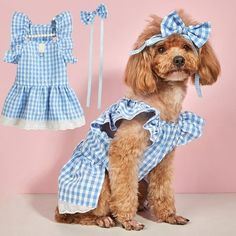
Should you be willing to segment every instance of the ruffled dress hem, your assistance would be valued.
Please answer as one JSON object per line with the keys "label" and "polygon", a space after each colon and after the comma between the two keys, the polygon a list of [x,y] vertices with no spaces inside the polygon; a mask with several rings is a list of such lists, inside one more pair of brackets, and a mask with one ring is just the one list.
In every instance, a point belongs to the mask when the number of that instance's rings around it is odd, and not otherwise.
{"label": "ruffled dress hem", "polygon": [[85,213],[92,210],[96,208],[97,207],[90,207],[77,205],[62,201],[59,201],[58,204],[59,213],[62,214],[74,214],[79,212],[80,213]]}
{"label": "ruffled dress hem", "polygon": [[7,126],[13,126],[24,129],[29,130],[44,130],[48,129],[53,130],[61,130],[74,129],[82,126],[85,125],[85,119],[83,115],[81,118],[72,120],[61,120],[55,121],[57,120],[47,121],[33,121],[16,118],[10,118],[3,115],[1,115],[0,118],[0,123]]}

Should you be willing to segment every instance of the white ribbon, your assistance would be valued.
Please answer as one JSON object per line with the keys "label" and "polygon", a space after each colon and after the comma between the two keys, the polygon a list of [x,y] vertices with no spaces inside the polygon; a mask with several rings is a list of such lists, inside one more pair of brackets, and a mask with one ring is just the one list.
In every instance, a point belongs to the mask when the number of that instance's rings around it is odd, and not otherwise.
{"label": "white ribbon", "polygon": [[91,97],[92,81],[92,76],[93,58],[92,60],[93,56],[93,40],[94,36],[93,38],[94,32],[94,24],[91,24],[90,35],[89,53],[88,72],[88,82],[87,93],[87,97],[86,106],[89,107],[91,102]]}

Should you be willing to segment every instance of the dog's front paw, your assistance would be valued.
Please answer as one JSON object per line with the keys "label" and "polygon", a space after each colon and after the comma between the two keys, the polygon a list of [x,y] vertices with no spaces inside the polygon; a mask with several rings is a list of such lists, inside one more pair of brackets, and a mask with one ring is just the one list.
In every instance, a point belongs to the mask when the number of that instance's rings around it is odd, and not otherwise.
{"label": "dog's front paw", "polygon": [[96,221],[97,225],[104,228],[108,228],[113,227],[115,226],[115,222],[111,217],[107,216],[102,216],[104,217],[99,217]]}
{"label": "dog's front paw", "polygon": [[144,227],[144,225],[143,224],[138,222],[139,221],[133,220],[129,220],[125,221],[121,223],[123,227],[127,230],[132,230],[139,231],[143,229]]}
{"label": "dog's front paw", "polygon": [[170,215],[163,219],[158,219],[158,222],[163,222],[171,224],[183,225],[187,224],[190,220],[181,216],[180,216],[173,214],[171,215]]}

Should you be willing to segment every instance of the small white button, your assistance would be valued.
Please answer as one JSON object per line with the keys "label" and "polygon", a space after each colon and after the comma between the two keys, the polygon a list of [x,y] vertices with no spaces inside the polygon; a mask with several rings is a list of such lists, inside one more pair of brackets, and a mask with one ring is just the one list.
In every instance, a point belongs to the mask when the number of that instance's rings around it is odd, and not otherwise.
{"label": "small white button", "polygon": [[38,48],[39,53],[44,53],[45,51],[45,44],[43,43],[39,43]]}

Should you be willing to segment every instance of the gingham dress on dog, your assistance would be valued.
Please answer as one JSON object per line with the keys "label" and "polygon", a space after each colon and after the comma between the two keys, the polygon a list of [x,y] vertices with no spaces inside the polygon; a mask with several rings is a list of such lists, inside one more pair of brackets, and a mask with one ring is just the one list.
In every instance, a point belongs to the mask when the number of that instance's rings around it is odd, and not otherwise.
{"label": "gingham dress on dog", "polygon": [[148,120],[144,125],[144,129],[148,130],[150,134],[151,145],[146,149],[141,159],[139,166],[139,171],[138,176],[139,180],[143,179],[152,169],[160,163],[165,156],[177,146],[186,144],[194,139],[198,138],[202,133],[204,122],[202,118],[191,112],[184,112],[180,114],[177,122],[169,122],[163,121],[160,117],[160,112],[154,108],[140,101],[132,100],[125,98],[114,104],[102,114],[98,119],[91,123],[91,127],[86,138],[76,147],[70,160],[61,170],[59,178],[59,200],[58,204],[60,213],[67,213],[86,212],[92,209],[96,208],[104,179],[106,169],[109,173],[108,158],[108,151],[112,138],[107,135],[103,128],[104,124],[108,124],[112,131],[117,131],[117,121],[122,119],[131,120],[140,113],[149,113],[151,117]]}
{"label": "gingham dress on dog", "polygon": [[[65,11],[55,17],[50,24],[42,25],[32,24],[29,18],[23,13],[17,12],[13,15],[12,24],[12,36],[11,49],[6,53],[5,60],[6,62],[18,64],[15,82],[9,92],[5,102],[1,117],[1,123],[15,126],[27,129],[70,129],[82,126],[85,122],[82,108],[74,92],[69,86],[66,69],[67,63],[74,63],[78,60],[72,56],[72,41],[71,37],[72,25],[72,21],[70,13]],[[29,37],[34,35],[41,35],[41,37]],[[56,37],[50,37],[53,33]],[[49,36],[43,37],[45,34]]]}

